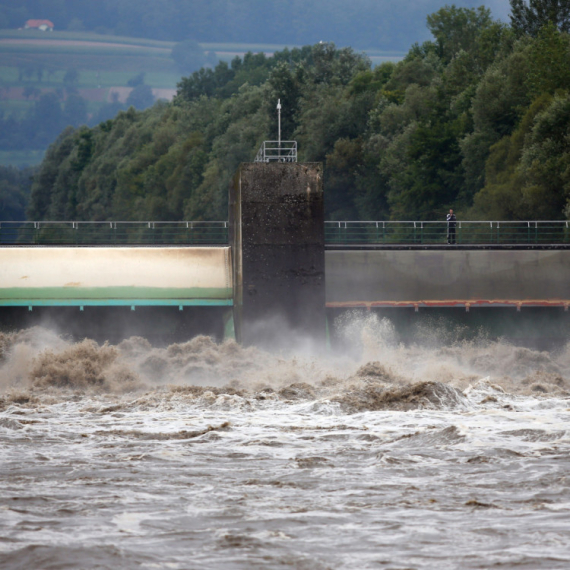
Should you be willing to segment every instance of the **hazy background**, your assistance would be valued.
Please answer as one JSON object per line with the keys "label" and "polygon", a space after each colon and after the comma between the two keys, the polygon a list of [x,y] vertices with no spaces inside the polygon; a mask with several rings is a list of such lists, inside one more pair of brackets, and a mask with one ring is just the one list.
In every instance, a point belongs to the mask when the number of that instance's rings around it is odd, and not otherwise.
{"label": "hazy background", "polygon": [[[373,64],[400,60],[414,43],[430,39],[425,17],[446,5],[440,0],[405,0],[398,2],[371,0],[291,0],[260,2],[256,0],[152,0],[144,2],[133,0],[100,0],[93,2],[70,0],[2,0],[0,6],[0,166],[26,167],[40,164],[47,147],[66,126],[96,125],[132,105],[139,110],[147,109],[159,99],[172,100],[179,79],[203,67],[212,68],[220,61],[229,61],[248,52],[270,54],[284,48],[328,42],[366,52]],[[494,18],[508,21],[509,0],[494,0],[486,3]],[[55,24],[52,33],[23,28],[29,19],[45,19]],[[477,1],[461,0],[453,4],[470,9],[482,4]],[[17,173],[2,176],[21,186]]]}
{"label": "hazy background", "polygon": [[[447,4],[439,0],[403,0],[399,2],[372,0],[287,0],[262,2],[256,0],[152,0],[145,2],[134,0],[100,0],[96,2],[61,0],[0,1],[0,28],[19,28],[30,18],[50,19],[58,31],[94,31],[98,33],[171,41],[194,40],[200,42],[274,43],[293,45],[311,44],[320,41],[330,41],[360,49],[379,48],[390,50],[406,50],[411,43],[429,38],[425,26],[425,16]],[[491,0],[484,4],[493,11],[494,18],[507,19],[509,9],[508,0]],[[483,2],[460,0],[448,3],[461,7],[477,7]]]}

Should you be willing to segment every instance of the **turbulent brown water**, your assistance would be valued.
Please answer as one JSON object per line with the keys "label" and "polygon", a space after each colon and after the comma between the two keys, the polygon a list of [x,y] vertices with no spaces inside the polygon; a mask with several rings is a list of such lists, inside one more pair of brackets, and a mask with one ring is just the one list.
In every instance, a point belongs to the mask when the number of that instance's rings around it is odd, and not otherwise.
{"label": "turbulent brown water", "polygon": [[540,352],[482,338],[461,342],[440,331],[426,331],[422,344],[400,345],[390,323],[371,316],[339,323],[350,354],[278,355],[200,337],[161,349],[153,346],[136,336],[113,346],[88,340],[73,342],[41,328],[0,335],[0,569],[105,568],[194,569],[295,569],[569,568],[570,556],[570,346],[554,352]]}

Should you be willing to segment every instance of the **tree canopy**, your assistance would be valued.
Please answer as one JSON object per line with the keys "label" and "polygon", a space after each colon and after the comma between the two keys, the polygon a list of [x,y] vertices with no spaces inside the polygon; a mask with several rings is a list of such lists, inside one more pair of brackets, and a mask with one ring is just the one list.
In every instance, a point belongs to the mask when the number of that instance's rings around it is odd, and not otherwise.
{"label": "tree canopy", "polygon": [[363,54],[325,42],[275,53],[273,57],[251,53],[211,69],[201,69],[181,80],[174,103],[158,103],[142,113],[131,108],[92,128],[66,129],[49,150],[33,184],[28,216],[35,219],[124,220],[226,219],[228,187],[240,162],[252,160],[261,142],[276,136],[275,104],[281,98],[283,137],[299,141],[299,161],[323,161],[326,214],[329,219],[441,219],[450,207],[464,219],[564,219],[570,212],[570,37],[552,22],[546,22],[536,34],[518,35],[513,27],[494,20],[485,8],[467,9],[447,6],[427,18],[433,40],[413,45],[402,62],[385,62],[375,68]]}
{"label": "tree canopy", "polygon": [[570,0],[510,0],[511,10],[511,22],[513,29],[518,35],[525,34],[536,36],[545,25],[551,24],[562,32],[568,32],[570,29]]}

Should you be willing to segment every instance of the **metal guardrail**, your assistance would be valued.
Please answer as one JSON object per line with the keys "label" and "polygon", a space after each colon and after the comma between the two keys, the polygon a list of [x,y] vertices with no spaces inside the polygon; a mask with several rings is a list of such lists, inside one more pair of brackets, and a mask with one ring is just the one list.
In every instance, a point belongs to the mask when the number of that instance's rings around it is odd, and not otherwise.
{"label": "metal guardrail", "polygon": [[226,245],[228,241],[228,221],[216,222],[129,222],[119,221],[115,222],[59,221],[37,221],[35,222],[0,222],[0,244],[5,245],[168,245]]}
{"label": "metal guardrail", "polygon": [[[93,222],[79,221],[59,222],[52,221],[22,222],[0,222],[0,245],[226,245],[228,241],[228,221],[207,222],[196,221],[178,222]],[[447,222],[408,221],[339,221],[325,223],[325,243],[329,245],[396,245],[447,244]],[[457,221],[456,226],[456,244],[461,245],[481,245],[570,244],[570,221],[528,221],[522,222],[488,221],[481,222]]]}
{"label": "metal guardrail", "polygon": [[[338,222],[325,222],[325,243],[332,245],[384,244],[388,245],[407,244],[448,244],[448,223],[443,221],[340,221]],[[557,244],[570,243],[570,230],[568,221],[457,221],[455,229],[455,243],[459,245],[491,244],[506,245]]]}
{"label": "metal guardrail", "polygon": [[268,162],[272,161],[281,162],[297,162],[297,141],[264,141],[259,149],[254,161],[257,162]]}

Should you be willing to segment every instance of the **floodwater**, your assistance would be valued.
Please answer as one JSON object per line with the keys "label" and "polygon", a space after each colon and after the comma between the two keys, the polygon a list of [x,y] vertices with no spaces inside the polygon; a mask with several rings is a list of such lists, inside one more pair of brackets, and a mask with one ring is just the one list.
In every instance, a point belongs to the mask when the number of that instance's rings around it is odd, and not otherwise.
{"label": "floodwater", "polygon": [[205,337],[159,349],[136,337],[114,346],[69,341],[40,328],[0,336],[0,569],[83,569],[122,568],[175,569],[460,569],[483,568],[551,569],[570,568],[570,347],[548,354],[484,339],[399,346],[389,322],[370,317],[346,326],[347,341],[358,337],[361,349],[354,354],[278,356],[229,342],[220,345]]}

